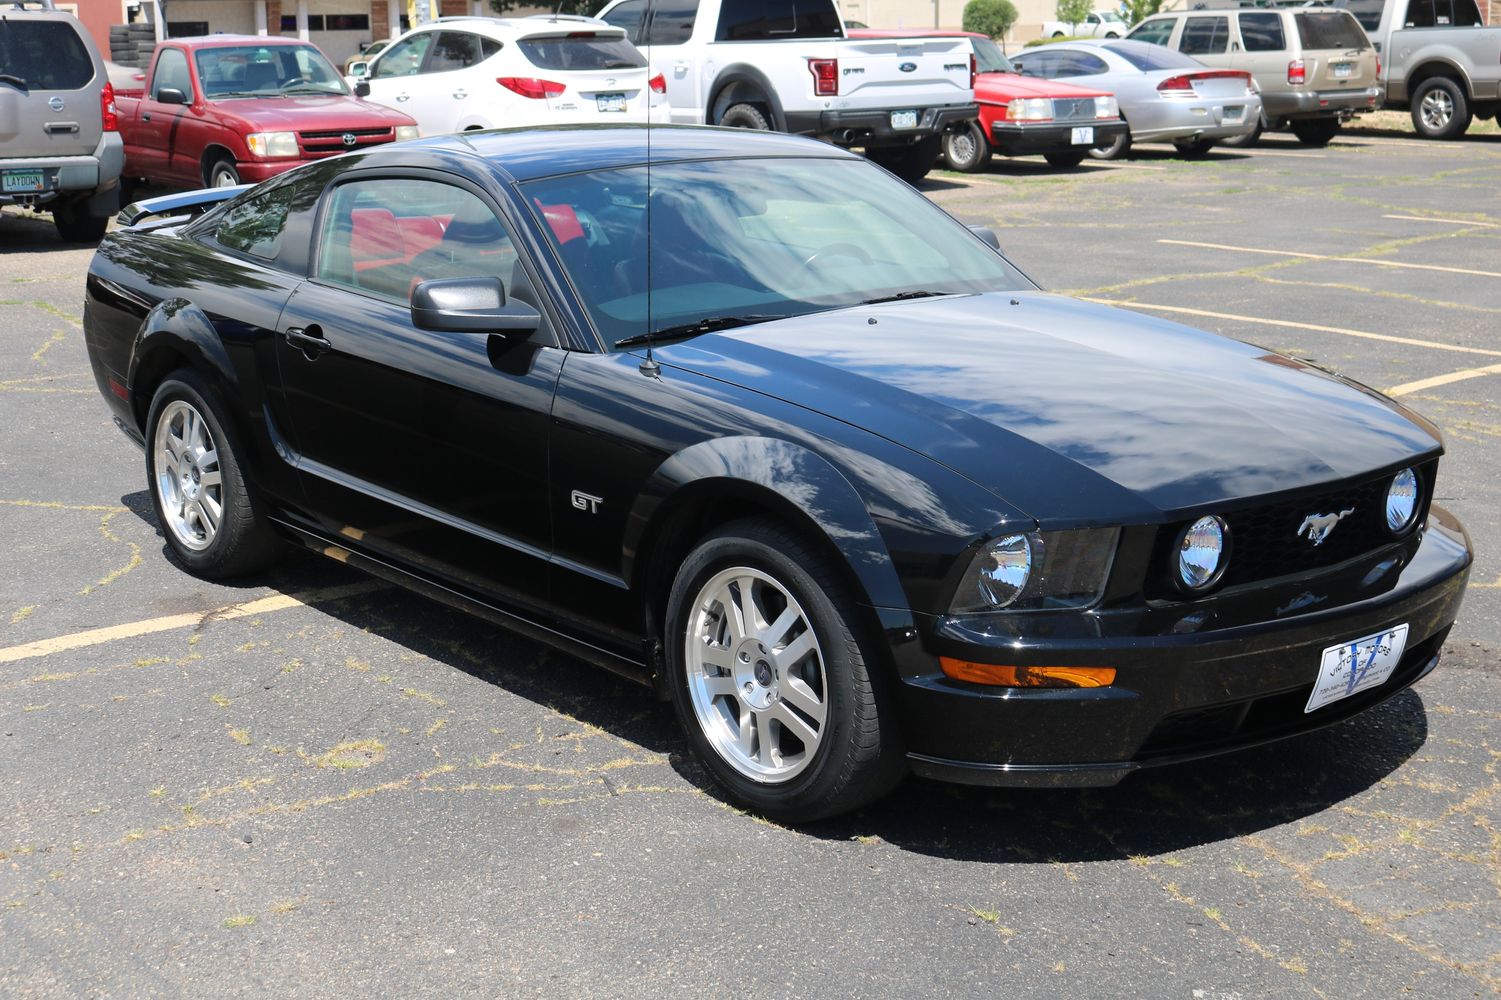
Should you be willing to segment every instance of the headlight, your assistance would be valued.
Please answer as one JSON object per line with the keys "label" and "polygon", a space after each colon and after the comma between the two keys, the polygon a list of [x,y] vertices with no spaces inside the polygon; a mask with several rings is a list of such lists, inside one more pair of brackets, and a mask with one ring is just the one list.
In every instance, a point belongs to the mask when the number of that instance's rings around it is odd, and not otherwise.
{"label": "headlight", "polygon": [[1119,111],[1117,98],[1113,96],[1095,97],[1095,114],[1096,118],[1108,119],[1118,117]]}
{"label": "headlight", "polygon": [[246,144],[252,155],[264,158],[276,158],[299,157],[296,132],[280,132],[254,133],[246,135]]}
{"label": "headlight", "polygon": [[1412,468],[1401,470],[1393,479],[1389,487],[1386,502],[1386,522],[1390,531],[1395,534],[1400,534],[1412,524],[1418,510],[1419,488],[1418,478]]}
{"label": "headlight", "polygon": [[1051,120],[1054,116],[1051,98],[1014,99],[1008,104],[1006,116],[1008,120],[1017,121],[1040,121]]}
{"label": "headlight", "polygon": [[395,127],[395,141],[405,141],[420,138],[421,134],[418,125],[399,125]]}
{"label": "headlight", "polygon": [[1180,583],[1187,591],[1203,591],[1219,580],[1228,564],[1227,551],[1227,526],[1219,516],[1204,516],[1189,525],[1180,536],[1177,552],[1176,564]]}
{"label": "headlight", "polygon": [[949,610],[956,614],[999,611],[1029,611],[1075,609],[1091,606],[1102,592],[1115,552],[1120,531],[1116,527],[1008,534],[984,544],[961,577]]}

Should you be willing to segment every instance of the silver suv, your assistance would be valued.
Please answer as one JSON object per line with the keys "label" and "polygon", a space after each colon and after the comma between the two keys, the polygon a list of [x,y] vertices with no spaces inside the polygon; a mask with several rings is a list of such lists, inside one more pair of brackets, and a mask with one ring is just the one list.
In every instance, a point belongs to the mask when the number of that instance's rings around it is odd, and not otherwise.
{"label": "silver suv", "polygon": [[[1378,56],[1358,21],[1346,10],[1323,7],[1272,8],[1256,5],[1254,0],[1187,0],[1191,9],[1153,15],[1134,27],[1127,38],[1174,48],[1210,66],[1250,71],[1262,95],[1264,129],[1289,128],[1306,145],[1324,146],[1335,136],[1341,122],[1358,113],[1376,109],[1380,100]],[[1242,139],[1225,141],[1225,146],[1254,144],[1262,128]]]}
{"label": "silver suv", "polygon": [[102,59],[91,37],[71,14],[53,9],[51,0],[0,0],[0,203],[50,208],[62,239],[74,242],[97,242],[119,206],[119,179],[124,165],[124,149],[118,129],[113,94]]}

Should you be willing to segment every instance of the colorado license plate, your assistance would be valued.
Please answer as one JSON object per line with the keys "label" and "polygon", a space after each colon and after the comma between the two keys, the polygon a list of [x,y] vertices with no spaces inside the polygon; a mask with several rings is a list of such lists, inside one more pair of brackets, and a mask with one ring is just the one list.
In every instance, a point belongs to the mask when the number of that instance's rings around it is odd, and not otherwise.
{"label": "colorado license plate", "polygon": [[45,172],[38,170],[29,171],[6,171],[0,174],[0,190],[7,192],[38,192],[46,190],[46,183]]}
{"label": "colorado license plate", "polygon": [[1305,710],[1306,714],[1333,702],[1380,685],[1389,678],[1400,661],[1409,629],[1408,624],[1401,624],[1392,629],[1327,648],[1323,652],[1319,675]]}
{"label": "colorado license plate", "polygon": [[1086,145],[1094,143],[1094,127],[1072,127],[1071,141],[1073,145],[1084,144]]}
{"label": "colorado license plate", "polygon": [[891,126],[894,129],[909,129],[917,127],[918,123],[918,113],[915,110],[911,111],[893,111],[890,116]]}
{"label": "colorado license plate", "polygon": [[627,108],[625,94],[600,94],[596,96],[598,112],[625,112]]}
{"label": "colorado license plate", "polygon": [[1348,78],[1352,75],[1353,67],[1351,63],[1332,63],[1332,70],[1334,78]]}

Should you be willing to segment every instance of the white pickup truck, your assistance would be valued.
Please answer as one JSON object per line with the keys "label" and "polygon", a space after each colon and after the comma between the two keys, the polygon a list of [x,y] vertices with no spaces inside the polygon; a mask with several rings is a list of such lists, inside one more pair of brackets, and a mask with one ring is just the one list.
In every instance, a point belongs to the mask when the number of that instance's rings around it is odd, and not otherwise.
{"label": "white pickup truck", "polygon": [[1051,38],[1072,37],[1094,37],[1110,39],[1122,37],[1130,30],[1130,26],[1116,10],[1096,10],[1089,13],[1083,21],[1072,23],[1057,21],[1046,22],[1043,27],[1042,36]]}
{"label": "white pickup truck", "polygon": [[674,122],[765,129],[816,136],[842,146],[863,148],[868,157],[910,182],[921,179],[936,162],[943,133],[966,127],[979,113],[974,98],[974,61],[967,37],[913,37],[847,38],[835,0],[614,0],[596,16],[626,30],[657,72],[665,77]]}

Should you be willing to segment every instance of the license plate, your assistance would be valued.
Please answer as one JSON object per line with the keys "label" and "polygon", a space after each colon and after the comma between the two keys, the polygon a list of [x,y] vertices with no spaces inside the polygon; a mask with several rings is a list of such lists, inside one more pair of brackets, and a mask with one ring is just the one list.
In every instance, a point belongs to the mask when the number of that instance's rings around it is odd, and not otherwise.
{"label": "license plate", "polygon": [[1335,63],[1331,65],[1334,78],[1348,78],[1352,75],[1353,67],[1351,63]]}
{"label": "license plate", "polygon": [[1222,112],[1221,121],[1226,124],[1239,124],[1244,120],[1245,110],[1245,106],[1225,106]]}
{"label": "license plate", "polygon": [[600,94],[596,96],[598,112],[625,112],[627,108],[625,94]]}
{"label": "license plate", "polygon": [[1405,623],[1391,629],[1324,649],[1319,675],[1304,712],[1309,713],[1328,704],[1380,685],[1388,679],[1400,661],[1409,629]]}
{"label": "license plate", "polygon": [[47,190],[45,172],[38,170],[27,171],[7,171],[0,175],[0,190],[7,192],[38,192]]}
{"label": "license plate", "polygon": [[896,129],[910,129],[918,126],[918,114],[916,110],[911,111],[895,111],[890,114],[891,128]]}
{"label": "license plate", "polygon": [[1094,143],[1094,127],[1074,127],[1071,131],[1071,140],[1072,144],[1077,145],[1084,144],[1086,145]]}

